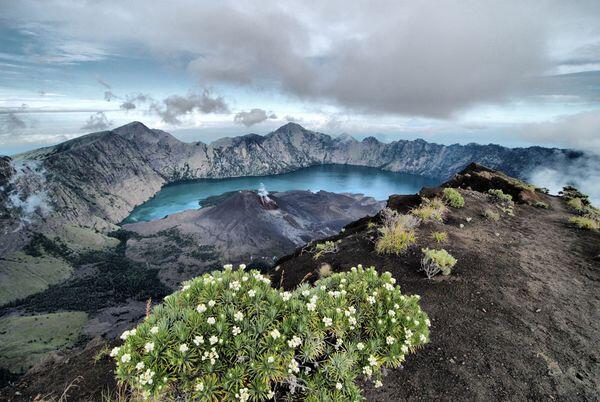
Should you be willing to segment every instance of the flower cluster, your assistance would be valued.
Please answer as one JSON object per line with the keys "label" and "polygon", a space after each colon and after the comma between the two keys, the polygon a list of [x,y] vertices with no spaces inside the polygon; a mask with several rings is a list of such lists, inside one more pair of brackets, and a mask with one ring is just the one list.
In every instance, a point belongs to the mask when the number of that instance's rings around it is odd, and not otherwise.
{"label": "flower cluster", "polygon": [[241,267],[236,270],[227,265],[224,270],[193,279],[155,308],[142,324],[124,334],[124,344],[111,352],[117,363],[117,377],[144,396],[168,399],[178,397],[194,400],[268,400],[288,394],[309,401],[332,400],[359,400],[362,395],[355,381],[360,374],[381,387],[383,368],[399,367],[407,355],[429,340],[429,320],[419,306],[419,296],[403,296],[390,273],[378,274],[374,268],[365,269],[361,266],[318,280],[313,287],[305,283],[292,292],[273,289],[268,278],[256,271],[247,272]]}

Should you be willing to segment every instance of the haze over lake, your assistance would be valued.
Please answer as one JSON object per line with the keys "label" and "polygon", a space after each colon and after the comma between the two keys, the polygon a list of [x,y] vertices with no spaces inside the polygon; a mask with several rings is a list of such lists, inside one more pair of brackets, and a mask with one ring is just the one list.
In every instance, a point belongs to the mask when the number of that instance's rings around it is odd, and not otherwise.
{"label": "haze over lake", "polygon": [[440,184],[441,180],[422,176],[384,171],[376,168],[342,165],[320,165],[299,170],[289,173],[277,175],[220,179],[204,179],[186,182],[165,186],[152,198],[134,209],[124,223],[156,220],[168,215],[190,209],[200,208],[199,202],[209,197],[222,194],[226,192],[245,189],[258,190],[262,183],[269,192],[278,192],[291,190],[309,190],[314,192],[322,190],[338,193],[358,193],[373,197],[378,200],[385,200],[392,194],[409,194],[417,192],[424,186],[432,186]]}

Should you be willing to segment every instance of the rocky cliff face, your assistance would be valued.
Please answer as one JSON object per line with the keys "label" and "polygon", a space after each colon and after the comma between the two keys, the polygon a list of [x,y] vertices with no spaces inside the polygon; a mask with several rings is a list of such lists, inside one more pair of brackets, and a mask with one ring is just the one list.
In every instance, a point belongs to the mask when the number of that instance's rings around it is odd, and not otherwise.
{"label": "rocky cliff face", "polygon": [[424,175],[434,177],[448,178],[473,161],[504,171],[511,175],[523,177],[530,170],[541,165],[552,166],[583,156],[576,152],[538,147],[511,149],[495,145],[454,145],[448,146],[428,143],[422,140],[382,143],[371,137],[358,141],[348,137],[333,138],[327,135],[307,130],[297,124],[290,123],[265,136],[249,135],[219,140],[209,145],[201,143],[183,143],[164,131],[150,129],[137,121],[113,130],[90,134],[58,145],[19,155],[16,159],[32,159],[42,162],[46,172],[48,187],[56,217],[71,223],[104,230],[124,219],[134,207],[155,194],[165,183],[193,178],[220,178],[240,176],[278,174],[317,164],[346,164],[376,167],[386,170]]}

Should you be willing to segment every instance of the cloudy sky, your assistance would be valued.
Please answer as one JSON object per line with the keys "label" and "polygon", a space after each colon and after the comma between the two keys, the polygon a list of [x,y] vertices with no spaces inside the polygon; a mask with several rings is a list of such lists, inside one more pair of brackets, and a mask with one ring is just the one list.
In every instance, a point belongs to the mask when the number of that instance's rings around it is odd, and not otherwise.
{"label": "cloudy sky", "polygon": [[419,138],[442,143],[494,142],[510,146],[538,144],[600,152],[600,1],[591,1],[337,1],[217,1],[183,0],[164,2],[145,0],[39,0],[4,0],[0,2],[0,153],[10,154],[138,120],[152,127],[166,129],[185,141],[211,141],[219,137],[255,132],[262,135],[291,120],[328,134],[350,133],[359,139],[372,134],[384,141]]}

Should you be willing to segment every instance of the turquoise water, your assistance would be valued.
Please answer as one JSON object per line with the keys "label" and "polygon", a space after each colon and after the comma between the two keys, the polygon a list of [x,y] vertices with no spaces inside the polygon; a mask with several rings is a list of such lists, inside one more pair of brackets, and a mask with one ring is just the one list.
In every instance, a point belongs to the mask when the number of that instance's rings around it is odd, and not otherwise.
{"label": "turquoise water", "polygon": [[320,165],[284,174],[267,176],[220,179],[204,179],[168,185],[163,188],[152,198],[134,209],[123,223],[130,223],[140,221],[149,221],[162,218],[167,215],[186,210],[199,208],[199,201],[211,196],[219,195],[226,192],[245,189],[258,190],[262,183],[268,192],[295,190],[309,190],[315,192],[321,190],[339,193],[345,192],[352,193],[361,193],[379,200],[385,200],[392,194],[411,194],[417,192],[424,186],[434,186],[440,184],[441,180],[414,175],[383,171],[376,168],[342,165]]}

